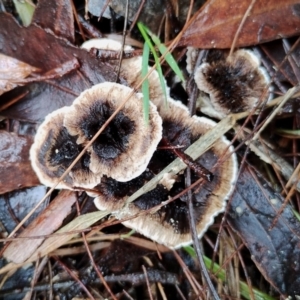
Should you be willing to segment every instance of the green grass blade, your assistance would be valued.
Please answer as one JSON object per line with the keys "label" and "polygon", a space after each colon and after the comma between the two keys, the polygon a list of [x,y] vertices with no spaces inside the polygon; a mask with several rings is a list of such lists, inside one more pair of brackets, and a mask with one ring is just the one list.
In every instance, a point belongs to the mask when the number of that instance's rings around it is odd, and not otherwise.
{"label": "green grass blade", "polygon": [[35,9],[34,5],[29,3],[17,0],[13,0],[13,2],[21,20],[23,24],[23,26],[27,27],[28,26],[31,24],[32,19]]}
{"label": "green grass blade", "polygon": [[165,55],[165,59],[169,65],[182,82],[184,82],[184,78],[182,73],[176,61],[173,56],[168,50],[166,46],[160,42],[159,38],[155,35],[147,28],[147,32],[149,36],[150,35],[153,41],[158,48],[161,54],[164,55]]}
{"label": "green grass blade", "polygon": [[163,92],[165,96],[165,100],[167,101],[167,94],[165,81],[163,76],[162,69],[160,63],[159,58],[155,49],[147,33],[146,28],[142,23],[138,22],[137,25],[145,41],[145,43],[147,43],[153,55],[155,62],[156,67],[159,77],[161,86],[163,90]]}
{"label": "green grass blade", "polygon": [[[143,110],[145,123],[148,125],[149,121],[149,103],[150,99],[149,92],[149,82],[148,77],[142,84],[143,104]],[[142,76],[143,78],[147,75],[148,71],[148,65],[150,52],[150,48],[148,44],[149,43],[144,43],[142,61]]]}
{"label": "green grass blade", "polygon": [[[220,266],[216,263],[213,264],[212,272],[216,274],[217,278],[224,282],[226,279],[226,274],[224,269],[220,269]],[[274,300],[276,299],[262,292],[255,288],[251,288],[254,295],[254,299],[257,300]],[[251,300],[250,291],[248,286],[246,282],[241,281],[239,282],[240,288],[240,292],[242,296],[246,299],[247,299]],[[183,247],[183,248],[191,257],[196,257],[196,254],[194,248],[190,246]],[[210,259],[205,256],[203,256],[204,261],[206,266],[208,270],[211,270],[212,262]]]}

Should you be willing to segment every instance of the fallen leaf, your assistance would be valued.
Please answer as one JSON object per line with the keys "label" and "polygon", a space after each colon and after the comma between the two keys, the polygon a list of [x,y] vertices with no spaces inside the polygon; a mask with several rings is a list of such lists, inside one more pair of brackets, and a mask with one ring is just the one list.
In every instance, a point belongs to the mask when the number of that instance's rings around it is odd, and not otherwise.
{"label": "fallen leaf", "polygon": [[[18,237],[25,238],[19,240],[13,241],[4,251],[3,255],[6,259],[15,263],[20,263],[24,262],[27,258],[31,256],[34,252],[44,240],[46,236],[52,233],[60,227],[63,221],[70,212],[71,210],[71,206],[75,203],[77,198],[75,192],[63,190],[37,218],[32,222],[30,224]],[[42,236],[39,238],[33,238],[31,237]]]}
{"label": "fallen leaf", "polygon": [[16,59],[12,57],[1,54],[0,55],[0,95],[18,86],[18,81],[22,80],[28,76],[32,73],[40,71],[39,70],[39,69],[32,66]]}
{"label": "fallen leaf", "polygon": [[[206,2],[195,16],[179,41],[179,46],[191,46],[204,49],[217,48],[230,48],[238,29],[251,1],[219,0],[213,0]],[[257,0],[254,5],[242,28],[234,47],[243,47],[262,43],[284,37],[288,37],[300,34],[300,7],[299,0]]]}
{"label": "fallen leaf", "polygon": [[[5,228],[8,233],[13,231],[14,229],[19,223],[32,209],[45,195],[47,191],[47,187],[40,185],[39,186],[18,190],[1,195],[0,196],[0,216],[1,222]],[[25,226],[26,226],[37,217],[39,213],[45,209],[48,204],[49,198],[47,198],[37,209],[29,219],[29,220],[25,222]]]}
{"label": "fallen leaf", "polygon": [[75,38],[74,33],[75,33],[74,26],[74,20],[71,1],[67,0],[60,0],[54,1],[40,0],[34,13],[32,23],[34,23],[45,29],[51,29],[54,34],[62,38],[65,38],[71,42],[74,42]]}
{"label": "fallen leaf", "polygon": [[65,226],[56,232],[60,235],[55,235],[46,239],[45,241],[37,250],[28,260],[28,262],[34,261],[55,250],[79,234],[79,232],[88,228],[95,223],[103,218],[108,215],[108,211],[98,211],[79,216],[73,220]]}
{"label": "fallen leaf", "polygon": [[0,13],[0,28],[1,52],[40,69],[43,74],[55,69],[59,68],[75,58],[79,63],[80,67],[72,72],[60,78],[50,80],[46,82],[32,83],[5,94],[0,97],[0,102],[5,103],[18,96],[18,93],[28,92],[22,99],[22,100],[0,113],[9,118],[34,122],[42,121],[46,115],[55,110],[61,107],[70,105],[76,96],[86,89],[97,83],[108,81],[115,81],[116,75],[113,69],[110,65],[100,61],[85,50],[74,46],[65,40],[56,36],[48,30],[44,30],[36,25],[30,25],[28,28],[20,27],[10,15],[4,13]]}
{"label": "fallen leaf", "polygon": [[31,163],[29,159],[29,150],[33,142],[33,138],[29,136],[18,136],[17,134],[4,131],[0,131],[0,171],[1,175],[0,180],[0,194],[6,193],[11,191],[20,189],[26,187],[30,187],[35,186],[40,184],[39,180],[36,175],[31,166]]}
{"label": "fallen leaf", "polygon": [[300,294],[300,224],[293,213],[292,209],[288,204],[280,215],[276,223],[274,221],[283,202],[282,196],[274,191],[263,178],[249,167],[242,172],[236,185],[236,189],[232,201],[230,202],[228,220],[233,229],[238,233],[249,250],[256,265],[266,280],[279,292],[285,296],[294,296]]}

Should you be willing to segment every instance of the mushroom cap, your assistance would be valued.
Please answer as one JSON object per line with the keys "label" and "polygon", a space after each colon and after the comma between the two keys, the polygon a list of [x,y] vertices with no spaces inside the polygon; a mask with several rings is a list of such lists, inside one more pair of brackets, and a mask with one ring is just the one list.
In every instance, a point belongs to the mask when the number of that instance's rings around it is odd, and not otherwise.
{"label": "mushroom cap", "polygon": [[[34,142],[30,150],[30,157],[32,164],[34,170],[38,176],[40,181],[45,185],[51,187],[55,185],[61,176],[74,160],[81,151],[84,148],[76,143],[76,137],[71,136],[63,125],[64,116],[69,113],[69,107],[63,107],[47,115],[44,121],[39,127],[35,136]],[[89,169],[90,157],[89,153],[85,153],[83,157],[79,161],[67,175],[62,182],[59,183],[56,188],[61,189],[72,189],[77,186],[78,187],[92,188],[100,182],[100,176],[93,174]]]}
{"label": "mushroom cap", "polygon": [[[105,210],[116,211],[122,208],[127,198],[140,188],[153,177],[156,173],[160,172],[162,168],[168,164],[164,160],[160,161],[156,159],[155,164],[152,168],[153,170],[146,169],[141,175],[127,182],[122,182],[103,176],[100,184],[93,188],[94,193],[88,193],[91,197],[95,197],[94,202],[96,207],[100,210]],[[168,101],[168,107],[163,106],[160,113],[163,118],[172,118],[180,123],[190,119],[190,116],[187,108],[180,102],[170,98]],[[174,178],[169,178],[167,175],[162,181],[162,185],[169,190],[171,185],[174,183]],[[153,159],[151,159],[149,164],[153,166]],[[175,158],[173,155],[172,158],[169,162]]]}
{"label": "mushroom cap", "polygon": [[[129,86],[134,87],[141,81],[142,77],[141,69],[142,67],[142,56],[135,56],[131,58],[123,58],[122,61],[120,71],[120,76],[126,80]],[[148,77],[150,89],[150,99],[159,109],[161,105],[165,102],[165,95],[161,85],[161,82],[157,71],[153,70],[149,77]],[[122,44],[119,42],[111,39],[105,38],[98,39],[93,39],[88,41],[84,43],[81,47],[87,50],[94,48],[101,50],[120,51],[122,50]],[[116,67],[118,67],[118,61],[114,60],[109,62]],[[129,46],[125,46],[124,49],[126,51],[133,51],[133,48]],[[165,83],[167,96],[169,95],[169,89]],[[150,70],[150,67],[147,69]]]}
{"label": "mushroom cap", "polygon": [[[126,226],[132,228],[155,241],[170,247],[175,248],[192,243],[192,239],[189,228],[187,199],[185,195],[165,206],[156,212],[151,214],[142,212],[152,208],[173,197],[185,189],[184,175],[178,174],[176,179],[172,178],[172,185],[165,184],[163,179],[155,188],[128,205],[125,209],[118,211],[119,207],[123,207],[125,200],[141,186],[136,187],[127,194],[117,195],[120,190],[113,184],[105,195],[99,196],[94,200],[97,207],[101,210],[110,209],[114,210],[114,215],[120,220],[137,215],[134,219],[122,222]],[[209,226],[213,223],[214,217],[225,209],[226,201],[232,192],[237,174],[237,164],[236,157],[228,140],[223,136],[212,147],[196,161],[208,169],[212,168],[220,157],[231,151],[231,156],[214,170],[214,179],[210,182],[204,182],[198,189],[194,190],[194,211],[198,236],[202,236]],[[190,117],[185,109],[176,103],[170,102],[170,113],[165,113],[163,120],[163,137],[169,141],[173,146],[182,145],[184,151],[188,146],[214,126],[214,122],[206,118]],[[177,156],[172,151],[158,148],[149,164],[143,181],[148,181],[174,160]],[[200,177],[192,171],[192,183]],[[141,180],[140,185],[144,185]]]}
{"label": "mushroom cap", "polygon": [[[200,106],[202,111],[214,117],[221,118],[231,113],[236,113],[250,110],[254,107],[258,106],[263,96],[268,97],[269,94],[268,87],[270,80],[264,68],[260,67],[260,59],[251,51],[242,49],[235,52],[230,56],[226,56],[226,52],[219,50],[212,50],[212,55],[208,57],[207,61],[199,66],[195,72],[194,78],[199,89],[209,94],[210,98],[211,106],[203,101],[203,111],[201,102]],[[210,113],[209,109],[217,111]]]}
{"label": "mushroom cap", "polygon": [[84,91],[74,102],[69,112],[64,119],[64,125],[72,136],[78,136],[77,141],[78,144],[86,144],[98,131],[119,106],[125,98],[129,98],[125,105],[99,136],[90,148],[91,158],[90,168],[92,172],[101,176],[105,175],[122,182],[130,180],[140,175],[146,168],[161,138],[162,132],[162,121],[154,105],[150,103],[149,112],[149,125],[144,122],[142,95],[139,93],[134,93],[131,88],[115,83],[106,82],[98,84],[89,89]]}
{"label": "mushroom cap", "polygon": [[[178,199],[170,203],[155,213],[151,214],[147,213],[122,223],[126,226],[132,228],[144,235],[157,242],[172,248],[177,248],[192,243],[192,238],[190,233],[188,216],[187,197],[183,196]],[[200,239],[208,228],[214,221],[214,217],[225,210],[226,202],[233,190],[237,174],[237,163],[235,155],[233,154],[224,163],[215,170],[213,181],[204,183],[195,191],[193,201],[194,208],[193,209],[196,222],[196,229]],[[117,218],[122,219],[138,214],[157,205],[184,190],[184,178],[181,174],[181,182],[176,182],[170,192],[163,186],[159,185],[153,190],[147,193],[129,205],[125,212],[115,213]],[[231,152],[233,151],[228,142],[225,138],[221,138],[215,145],[197,160],[205,167],[209,169],[216,163],[218,158],[222,156],[228,147]],[[203,130],[197,131],[207,130],[213,126],[211,121],[205,118],[201,118],[193,117],[195,124],[193,134],[195,134],[197,126]],[[192,171],[192,183],[199,179]]]}
{"label": "mushroom cap", "polygon": [[145,170],[141,175],[129,181],[125,182],[120,182],[108,177],[104,176],[103,175],[101,183],[94,188],[95,193],[89,193],[90,196],[95,197],[94,202],[95,206],[100,210],[116,211],[122,208],[129,196],[135,192],[151,179],[153,175],[149,170]]}
{"label": "mushroom cap", "polygon": [[187,47],[186,58],[186,69],[190,75],[193,73],[197,60],[199,53],[200,50],[196,48],[192,47],[188,46],[190,47]]}
{"label": "mushroom cap", "polygon": [[[95,38],[84,42],[80,47],[89,51],[93,48],[104,50],[119,51],[122,49],[122,44],[118,41],[112,39],[106,38]],[[133,49],[132,47],[128,45],[124,45],[124,50],[127,51],[132,51]]]}

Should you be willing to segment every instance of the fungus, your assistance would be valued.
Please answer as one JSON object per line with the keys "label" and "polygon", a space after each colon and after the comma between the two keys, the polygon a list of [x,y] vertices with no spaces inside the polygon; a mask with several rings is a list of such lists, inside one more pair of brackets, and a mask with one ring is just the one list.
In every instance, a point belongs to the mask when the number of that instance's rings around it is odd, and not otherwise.
{"label": "fungus", "polygon": [[[130,87],[136,87],[138,82],[140,82],[142,78],[141,67],[142,69],[142,56],[134,56],[130,58],[123,58],[121,65],[120,72],[120,76],[125,79]],[[158,109],[161,107],[164,102],[165,95],[161,85],[161,82],[157,71],[153,70],[149,77],[148,77],[150,89],[150,100],[156,105]],[[93,48],[101,50],[105,50],[114,51],[117,53],[122,50],[122,44],[119,42],[111,39],[103,38],[98,39],[93,39],[83,43],[81,47],[89,51]],[[128,52],[132,52],[133,48],[127,45],[124,47],[124,51]],[[118,67],[118,60],[111,60],[110,63],[116,67]],[[166,84],[167,96],[169,93],[169,89]]]}
{"label": "fungus", "polygon": [[[254,107],[259,106],[260,102],[269,95],[268,86],[270,80],[264,68],[260,67],[260,61],[256,55],[251,51],[247,50],[238,50],[228,57],[228,53],[220,50],[211,50],[208,55],[206,62],[202,63],[195,71],[195,81],[199,89],[210,95],[210,103],[206,100],[200,104],[201,111],[209,115],[220,119],[231,113],[236,113],[250,110]],[[190,57],[188,61],[193,60]]]}
{"label": "fungus", "polygon": [[[43,184],[50,187],[54,186],[62,175],[82,150],[83,146],[76,143],[76,137],[70,135],[67,130],[63,125],[64,116],[69,113],[69,107],[64,107],[49,114],[45,119],[38,129],[32,146],[30,150],[30,157],[32,164],[34,170]],[[92,173],[89,168],[90,162],[90,156],[88,152],[86,152],[67,175],[64,180],[57,185],[58,189],[62,188],[71,189],[75,186],[78,186],[88,188],[92,188],[100,182],[100,176]]]}
{"label": "fungus", "polygon": [[[98,186],[98,196],[94,201],[98,209],[103,210],[110,209],[114,210],[114,215],[120,220],[138,215],[134,218],[123,222],[125,226],[132,228],[156,242],[175,248],[192,243],[192,239],[189,228],[187,196],[183,195],[178,199],[164,206],[155,213],[143,213],[143,211],[150,209],[173,197],[185,189],[184,174],[179,174],[174,178],[168,179],[168,185],[165,178],[153,189],[127,205],[125,209],[119,210],[125,203],[127,198],[174,160],[177,156],[169,149],[164,149],[162,141],[152,157],[145,172],[140,177],[129,182],[120,184],[114,180],[108,178]],[[205,180],[200,187],[193,190],[193,203],[198,237],[202,236],[207,229],[213,222],[215,216],[224,210],[228,198],[232,191],[237,174],[237,165],[235,153],[231,153],[230,157],[214,170],[214,179],[210,182]],[[170,102],[170,110],[165,112],[163,119],[163,139],[167,139],[172,146],[180,146],[184,150],[216,124],[206,118],[190,117],[186,109],[175,102]],[[202,164],[205,168],[212,169],[220,157],[233,151],[224,136],[218,140],[209,150],[193,163]],[[192,183],[199,179],[199,175],[192,171]]]}
{"label": "fungus", "polygon": [[190,47],[187,47],[186,58],[186,69],[190,75],[192,74],[196,64],[200,50],[196,48],[192,47],[188,46]]}
{"label": "fungus", "polygon": [[[89,51],[93,48],[104,50],[114,51],[119,52],[122,48],[122,44],[118,41],[112,39],[106,38],[95,38],[84,42],[80,47]],[[124,51],[132,51],[133,49],[132,47],[128,45],[124,45]]]}
{"label": "fungus", "polygon": [[149,114],[149,124],[146,124],[143,117],[143,110],[142,95],[139,93],[134,93],[131,88],[115,83],[106,82],[94,86],[89,89],[84,91],[74,102],[64,120],[64,124],[71,136],[78,136],[77,141],[78,144],[85,144],[92,139],[92,138],[125,99],[129,98],[124,106],[111,121],[92,145],[90,150],[91,154],[90,170],[96,174],[105,175],[121,182],[130,180],[138,176],[146,169],[147,165],[161,138],[162,132],[162,121],[154,105],[150,103]]}

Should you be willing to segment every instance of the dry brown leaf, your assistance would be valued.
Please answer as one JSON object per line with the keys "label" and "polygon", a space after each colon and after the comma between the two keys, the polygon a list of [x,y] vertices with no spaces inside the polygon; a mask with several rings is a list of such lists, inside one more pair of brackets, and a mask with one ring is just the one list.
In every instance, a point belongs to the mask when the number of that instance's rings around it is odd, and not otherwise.
{"label": "dry brown leaf", "polygon": [[[71,211],[71,206],[76,202],[76,196],[75,192],[63,190],[51,203],[46,210],[29,225],[19,236],[25,239],[19,239],[13,242],[8,246],[4,252],[3,256],[7,259],[16,263],[21,263],[23,262],[34,253],[34,252],[44,240],[44,237],[39,238],[29,238],[36,236],[43,236],[48,235],[54,232],[62,223],[65,218]],[[28,237],[28,239],[24,238]]]}
{"label": "dry brown leaf", "polygon": [[52,30],[54,34],[60,37],[68,40],[73,43],[75,39],[74,34],[75,33],[74,26],[74,18],[72,8],[71,1],[67,0],[63,0],[51,1],[39,0],[33,18],[32,22],[38,25],[43,28]]}
{"label": "dry brown leaf", "polygon": [[18,82],[29,76],[31,74],[39,71],[39,69],[21,61],[9,56],[2,54],[0,54],[0,95],[7,91],[11,90],[19,85]]}
{"label": "dry brown leaf", "polygon": [[98,211],[86,214],[78,217],[56,232],[61,235],[57,235],[47,238],[45,241],[37,250],[28,260],[29,263],[36,260],[40,257],[42,257],[53,251],[57,249],[73,238],[74,236],[78,235],[78,231],[81,231],[88,228],[93,224],[100,220],[104,217],[108,215],[108,211]]}
{"label": "dry brown leaf", "polygon": [[39,181],[35,173],[32,169],[31,164],[29,158],[29,149],[33,141],[33,138],[29,136],[23,137],[19,136],[14,133],[10,133],[6,131],[0,131],[0,171],[1,175],[0,180],[0,194],[6,193],[15,190],[26,187],[30,187],[38,185]]}
{"label": "dry brown leaf", "polygon": [[[218,0],[211,0],[204,5],[195,16],[179,42],[179,46],[190,46],[207,49],[214,48],[230,48],[234,39],[236,33],[249,6],[252,1]],[[248,17],[247,17],[236,42],[235,47],[241,47],[258,44],[277,39],[296,35],[300,33],[300,5],[299,0],[257,0],[254,5]]]}

